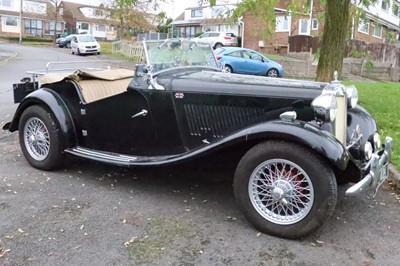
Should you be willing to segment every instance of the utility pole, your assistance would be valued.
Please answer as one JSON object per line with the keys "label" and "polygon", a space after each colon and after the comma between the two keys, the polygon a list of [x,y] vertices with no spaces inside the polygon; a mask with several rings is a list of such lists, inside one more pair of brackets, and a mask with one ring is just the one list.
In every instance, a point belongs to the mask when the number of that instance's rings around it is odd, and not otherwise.
{"label": "utility pole", "polygon": [[20,25],[19,39],[19,43],[21,46],[22,42],[22,30],[23,24],[22,20],[23,4],[23,0],[20,0],[20,19],[19,17]]}

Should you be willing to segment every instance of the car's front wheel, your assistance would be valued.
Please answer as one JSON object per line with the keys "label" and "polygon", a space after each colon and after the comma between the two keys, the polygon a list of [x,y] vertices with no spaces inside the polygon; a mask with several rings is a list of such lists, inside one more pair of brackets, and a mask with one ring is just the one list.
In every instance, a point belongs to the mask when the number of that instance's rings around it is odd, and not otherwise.
{"label": "car's front wheel", "polygon": [[268,70],[266,74],[266,76],[271,77],[279,77],[279,73],[277,69],[273,68],[269,70]]}
{"label": "car's front wheel", "polygon": [[51,170],[57,168],[61,165],[63,157],[61,146],[61,136],[59,133],[59,125],[51,112],[40,106],[30,106],[22,114],[19,123],[19,139],[23,154],[29,163],[34,167],[43,170]]}
{"label": "car's front wheel", "polygon": [[236,171],[234,181],[234,189],[235,197],[241,209],[248,221],[261,231],[268,234],[291,239],[304,237],[321,226],[324,221],[331,216],[335,208],[337,199],[337,186],[335,176],[329,165],[316,154],[303,146],[288,142],[280,141],[268,141],[257,145],[248,151],[241,160]]}

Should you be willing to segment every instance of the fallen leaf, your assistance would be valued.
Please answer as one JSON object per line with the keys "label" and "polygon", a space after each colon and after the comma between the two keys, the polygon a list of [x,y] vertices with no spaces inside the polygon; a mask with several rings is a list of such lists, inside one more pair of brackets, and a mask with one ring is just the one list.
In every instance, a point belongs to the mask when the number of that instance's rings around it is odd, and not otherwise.
{"label": "fallen leaf", "polygon": [[319,240],[316,240],[317,244],[322,244],[320,245],[324,244],[324,242]]}
{"label": "fallen leaf", "polygon": [[25,231],[20,228],[18,228],[18,232],[22,234],[23,233],[25,233],[23,232]]}
{"label": "fallen leaf", "polygon": [[259,237],[261,235],[260,231],[259,234],[258,232],[256,236]]}

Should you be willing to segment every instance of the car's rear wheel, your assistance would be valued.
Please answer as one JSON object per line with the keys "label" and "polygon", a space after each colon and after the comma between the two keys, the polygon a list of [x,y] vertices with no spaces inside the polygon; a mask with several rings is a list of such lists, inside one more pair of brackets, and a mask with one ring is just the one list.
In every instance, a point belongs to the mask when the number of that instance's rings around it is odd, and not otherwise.
{"label": "car's rear wheel", "polygon": [[19,139],[22,151],[28,162],[34,167],[43,170],[51,170],[57,168],[61,165],[63,157],[61,146],[61,136],[59,133],[59,125],[51,112],[40,106],[30,106],[22,114],[19,123]]}
{"label": "car's rear wheel", "polygon": [[235,197],[241,209],[248,221],[254,225],[257,229],[268,234],[286,238],[302,238],[321,226],[323,222],[331,216],[335,208],[337,199],[337,186],[334,173],[327,163],[314,153],[305,147],[293,143],[281,141],[268,141],[257,145],[248,151],[241,160],[236,171],[234,181],[234,189]]}
{"label": "car's rear wheel", "polygon": [[279,73],[277,69],[273,68],[269,70],[268,70],[266,74],[266,76],[271,77],[279,77]]}
{"label": "car's rear wheel", "polygon": [[233,70],[231,66],[229,65],[225,65],[224,68],[225,72],[229,73],[233,73]]}
{"label": "car's rear wheel", "polygon": [[71,47],[71,54],[73,54],[74,56],[75,53],[73,49]]}
{"label": "car's rear wheel", "polygon": [[224,46],[220,43],[217,43],[214,45],[214,49],[220,48]]}

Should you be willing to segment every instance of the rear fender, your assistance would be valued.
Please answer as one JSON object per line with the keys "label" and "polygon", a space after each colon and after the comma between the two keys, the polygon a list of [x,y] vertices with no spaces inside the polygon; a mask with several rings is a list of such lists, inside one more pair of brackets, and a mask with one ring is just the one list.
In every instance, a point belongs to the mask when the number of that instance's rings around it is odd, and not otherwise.
{"label": "rear fender", "polygon": [[289,122],[278,120],[256,125],[237,132],[229,137],[226,141],[232,144],[237,142],[250,141],[259,141],[271,139],[277,139],[295,142],[308,147],[324,157],[333,165],[339,169],[342,170],[346,169],[350,157],[346,149],[333,135],[326,131],[322,130],[317,126],[307,123],[301,121]]}
{"label": "rear fender", "polygon": [[62,134],[63,145],[64,149],[70,147],[75,144],[77,139],[76,134],[74,123],[70,113],[65,103],[59,95],[50,89],[42,88],[31,93],[23,99],[19,105],[13,118],[11,122],[8,126],[8,130],[11,132],[17,131],[19,126],[19,122],[22,114],[24,110],[31,106],[36,105],[40,105],[45,107],[51,111],[54,115],[59,123],[60,129],[60,134]]}

